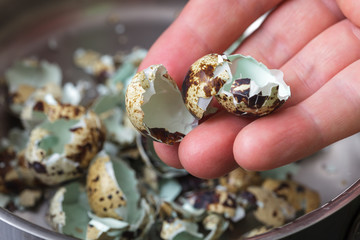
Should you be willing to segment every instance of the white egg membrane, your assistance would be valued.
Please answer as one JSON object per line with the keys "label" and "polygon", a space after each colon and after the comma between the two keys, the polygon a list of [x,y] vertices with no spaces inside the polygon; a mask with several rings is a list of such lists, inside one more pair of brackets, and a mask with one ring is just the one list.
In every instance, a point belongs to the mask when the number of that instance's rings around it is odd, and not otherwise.
{"label": "white egg membrane", "polygon": [[149,81],[150,86],[143,95],[144,99],[144,104],[141,106],[144,113],[144,117],[143,121],[148,128],[163,128],[172,133],[178,132],[185,135],[191,131],[197,124],[197,120],[191,114],[187,109],[183,101],[181,93],[177,87],[176,87],[163,75],[167,73],[165,67],[161,66],[154,71],[151,67],[143,71],[149,80],[151,74],[155,74],[155,78],[154,81]]}
{"label": "white egg membrane", "polygon": [[[286,85],[283,79],[283,73],[279,70],[273,69],[269,70],[265,65],[257,61],[253,58],[249,56],[245,56],[238,54],[229,56],[231,72],[232,76],[231,81],[228,81],[218,93],[224,93],[229,96],[233,95],[230,91],[232,85],[235,80],[240,79],[247,78],[251,79],[250,84],[250,89],[249,98],[262,92],[262,96],[271,96],[272,87],[279,86],[278,92],[277,97],[278,95],[279,100],[287,100],[290,96],[290,87]],[[234,104],[236,104],[236,100],[234,97]]]}

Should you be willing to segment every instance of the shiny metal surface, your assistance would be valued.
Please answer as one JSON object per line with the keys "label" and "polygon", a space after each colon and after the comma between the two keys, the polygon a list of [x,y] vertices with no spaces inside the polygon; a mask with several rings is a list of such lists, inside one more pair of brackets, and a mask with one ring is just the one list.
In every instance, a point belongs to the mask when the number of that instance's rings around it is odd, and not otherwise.
{"label": "shiny metal surface", "polygon": [[[113,53],[117,51],[128,51],[134,47],[140,47],[149,48],[153,42],[175,18],[186,2],[185,0],[153,0],[103,1],[89,0],[69,1],[19,0],[15,1],[5,0],[0,3],[0,71],[1,75],[16,59],[27,56],[34,56],[58,63],[64,71],[64,77],[65,81],[80,79],[92,80],[82,72],[74,67],[72,57],[74,50],[80,47],[93,49],[103,53]],[[319,192],[324,206],[284,226],[252,239],[307,239],[303,236],[313,236],[323,228],[327,228],[331,237],[331,231],[338,232],[338,240],[344,237],[356,215],[360,205],[360,183],[359,179],[360,165],[360,135],[355,135],[329,147],[305,160],[300,161],[294,179],[311,187]],[[45,205],[36,212],[17,213],[21,218],[3,209],[0,209],[0,239],[20,240],[25,239],[73,239],[51,231],[44,221]],[[6,132],[14,123],[14,119],[7,110],[5,91],[0,93],[0,136],[4,136]],[[345,215],[344,210],[348,219],[343,220],[341,224],[335,225],[333,218],[340,219]],[[117,32],[116,27],[120,23],[125,31],[121,33]]]}

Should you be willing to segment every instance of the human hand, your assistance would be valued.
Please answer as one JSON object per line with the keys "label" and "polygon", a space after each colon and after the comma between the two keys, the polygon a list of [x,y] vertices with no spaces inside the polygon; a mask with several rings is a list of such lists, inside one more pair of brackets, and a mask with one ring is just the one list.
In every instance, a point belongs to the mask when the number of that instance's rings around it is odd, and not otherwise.
{"label": "human hand", "polygon": [[229,47],[255,19],[272,8],[276,7],[259,29],[244,42],[235,52],[245,55],[250,55],[270,68],[276,68],[284,71],[284,80],[291,87],[292,95],[285,105],[274,113],[256,120],[234,116],[222,110],[211,117],[185,136],[181,143],[173,146],[155,143],[156,150],[160,158],[169,165],[178,168],[184,168],[194,175],[203,178],[214,178],[225,174],[238,166],[251,170],[265,170],[281,166],[307,156],[336,141],[360,131],[360,90],[360,14],[360,2],[355,0],[293,0],[289,1],[275,0],[228,0],[224,1],[212,0],[191,0],[187,5],[177,19],[162,35],[155,43],[139,68],[143,69],[153,64],[163,64],[180,87],[189,67],[197,59],[209,53],[221,53]]}

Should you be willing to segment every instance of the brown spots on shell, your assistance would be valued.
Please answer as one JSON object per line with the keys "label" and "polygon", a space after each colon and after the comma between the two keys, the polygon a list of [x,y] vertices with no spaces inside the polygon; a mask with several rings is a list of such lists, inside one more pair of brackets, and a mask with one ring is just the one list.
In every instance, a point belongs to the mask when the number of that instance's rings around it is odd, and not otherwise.
{"label": "brown spots on shell", "polygon": [[68,104],[63,104],[59,103],[56,105],[49,105],[48,103],[45,109],[45,113],[50,121],[54,121],[58,119],[78,119],[82,117],[85,113],[86,111],[85,107],[81,106],[76,106]]}
{"label": "brown spots on shell", "polygon": [[[161,128],[150,128],[149,131],[150,131],[150,135],[154,140],[164,142],[162,143],[170,144],[174,144],[175,142],[179,142],[185,135],[181,133],[177,132],[171,133],[166,130],[167,129]],[[146,131],[146,135],[148,135],[147,133]]]}
{"label": "brown spots on shell", "polygon": [[253,185],[259,185],[261,182],[261,177],[259,173],[258,172],[250,171],[245,170],[239,167],[228,174],[227,175],[220,178],[220,184],[225,187],[228,191],[233,193],[237,193],[246,189],[248,186]]}
{"label": "brown spots on shell", "polygon": [[142,111],[141,107],[143,103],[143,94],[145,91],[146,87],[150,86],[149,85],[149,81],[148,83],[145,73],[142,71],[138,73],[133,77],[131,82],[127,88],[125,98],[125,102],[127,114],[129,117],[129,119],[134,126],[134,127],[140,131],[146,131],[143,123],[144,115],[143,111]]}
{"label": "brown spots on shell", "polygon": [[210,190],[200,190],[187,193],[185,196],[190,204],[195,208],[200,209],[206,209],[211,212],[214,212],[220,214],[225,214],[230,217],[234,217],[237,204],[235,198],[229,193],[225,191],[217,190],[214,191]]}
{"label": "brown spots on shell", "polygon": [[44,112],[45,108],[45,103],[43,101],[39,101],[37,102],[36,102],[33,108],[33,110],[37,111]]}
{"label": "brown spots on shell", "polygon": [[[233,88],[233,96],[228,96],[225,94],[220,94],[216,96],[219,103],[229,112],[239,116],[255,117],[259,117],[264,116],[274,111],[282,105],[286,101],[277,99],[278,86],[272,88],[271,96],[262,95],[264,94],[261,92],[249,98],[245,90],[241,91],[237,90],[240,88],[241,81],[236,82]],[[233,103],[235,97],[237,104]],[[243,84],[247,84],[246,82]]]}
{"label": "brown spots on shell", "polygon": [[89,168],[86,184],[87,193],[89,201],[89,205],[96,215],[103,217],[110,217],[118,219],[123,221],[123,216],[119,216],[119,215],[116,209],[123,207],[127,205],[126,199],[123,192],[119,187],[117,183],[110,174],[106,165],[111,164],[110,158],[106,156],[96,158]]}
{"label": "brown spots on shell", "polygon": [[91,160],[103,147],[106,135],[104,126],[102,124],[98,116],[94,112],[89,112],[87,116],[83,118],[86,125],[85,127],[80,127],[69,129],[73,134],[73,142],[65,145],[65,149],[66,157],[71,160],[80,163],[80,168],[86,168]]}
{"label": "brown spots on shell", "polygon": [[199,119],[202,118],[206,110],[201,108],[198,104],[200,98],[210,98],[216,95],[226,82],[229,78],[229,73],[223,71],[217,75],[214,74],[215,70],[225,62],[229,61],[226,59],[222,59],[224,62],[219,61],[220,55],[216,54],[209,54],[199,59],[193,64],[191,66],[183,82],[182,89],[182,93],[184,101],[186,106],[193,115]]}
{"label": "brown spots on shell", "polygon": [[291,206],[288,202],[281,198],[278,198],[271,190],[261,187],[255,186],[251,186],[246,190],[255,196],[257,200],[256,204],[258,206],[254,212],[254,215],[256,219],[267,226],[278,227],[295,218],[295,214],[296,212],[292,205]]}
{"label": "brown spots on shell", "polygon": [[294,181],[290,180],[284,180],[266,179],[263,184],[263,188],[267,189],[274,192],[276,196],[285,200],[291,204],[297,212],[302,211],[307,213],[319,207],[320,203],[320,198],[318,194],[314,191]]}

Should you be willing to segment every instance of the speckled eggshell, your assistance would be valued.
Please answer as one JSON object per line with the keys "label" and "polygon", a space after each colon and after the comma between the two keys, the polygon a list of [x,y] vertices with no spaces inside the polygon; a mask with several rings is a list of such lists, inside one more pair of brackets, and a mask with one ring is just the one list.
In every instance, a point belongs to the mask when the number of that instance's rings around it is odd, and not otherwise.
{"label": "speckled eggshell", "polygon": [[62,187],[57,190],[55,194],[52,198],[49,205],[49,209],[47,215],[47,221],[51,226],[53,229],[59,232],[63,232],[62,231],[63,226],[65,226],[66,220],[65,212],[63,210],[62,206],[66,189],[65,187]]}
{"label": "speckled eggshell", "polygon": [[167,71],[163,65],[152,65],[146,69],[136,74],[132,79],[131,83],[128,85],[125,98],[126,108],[129,119],[135,128],[142,134],[150,137],[154,140],[162,143],[171,144],[181,141],[185,135],[185,134],[178,131],[170,131],[163,126],[155,127],[149,127],[145,122],[145,115],[143,111],[142,106],[149,100],[149,96],[152,96],[153,93],[148,94],[146,100],[144,95],[149,89],[151,84],[153,87],[155,84],[155,80],[160,78],[172,87],[174,91],[179,92],[179,98],[181,101],[181,94],[174,80],[168,75]]}
{"label": "speckled eggshell", "polygon": [[218,200],[218,202],[210,203],[207,207],[208,210],[219,214],[223,214],[228,218],[234,217],[235,216],[237,204],[236,203],[235,197],[226,191],[222,191],[218,190],[216,192],[216,197]]}
{"label": "speckled eggshell", "polygon": [[95,226],[89,223],[87,227],[86,239],[89,240],[98,240],[102,233],[102,231]]}
{"label": "speckled eggshell", "polygon": [[145,73],[142,71],[136,74],[127,88],[125,100],[126,104],[127,115],[129,116],[129,119],[135,128],[141,132],[146,132],[147,128],[145,124],[143,123],[144,115],[143,111],[142,111],[141,107],[144,101],[144,99],[143,95],[149,86]]}
{"label": "speckled eggshell", "polygon": [[286,223],[287,221],[292,220],[295,216],[296,211],[288,202],[281,198],[279,198],[271,191],[267,189],[260,187],[252,186],[247,189],[247,191],[253,194],[256,198],[257,209],[255,210],[254,215],[257,220],[268,226],[274,227],[278,227]]}
{"label": "speckled eggshell", "polygon": [[[47,104],[46,108],[44,110],[46,111],[44,111],[50,121],[54,121],[61,118],[66,119],[78,119],[85,114],[86,110],[83,106],[78,106],[67,104],[60,104],[60,103],[56,105],[51,105]],[[40,109],[41,111],[41,102],[39,102],[34,106],[34,110],[35,110],[39,107],[40,107],[39,111]]]}
{"label": "speckled eggshell", "polygon": [[[236,80],[231,88],[232,97],[222,93],[216,96],[217,101],[229,112],[239,116],[244,115],[248,116],[257,117],[264,116],[272,112],[281,106],[286,100],[280,100],[277,98],[278,88],[273,86],[272,91],[270,96],[262,96],[261,93],[255,96],[249,97],[250,85],[250,79],[239,79],[241,80]],[[235,100],[236,104],[233,104]]]}
{"label": "speckled eggshell", "polygon": [[52,134],[50,131],[40,127],[36,128],[31,131],[30,138],[25,151],[25,158],[29,167],[35,175],[35,177],[45,184],[50,185],[56,184],[79,177],[83,175],[91,160],[102,148],[105,138],[105,130],[98,116],[91,111],[81,117],[78,124],[67,130],[71,132],[71,138],[69,142],[64,145],[64,149],[62,153],[48,153],[37,144],[46,137]]}
{"label": "speckled eggshell", "polygon": [[257,117],[266,115],[272,112],[281,106],[290,96],[290,89],[283,80],[283,74],[280,70],[274,69],[269,69],[263,64],[257,61],[253,58],[249,56],[245,56],[238,54],[228,56],[231,63],[232,73],[231,80],[216,96],[217,101],[229,112],[239,116],[243,115]]}
{"label": "speckled eggshell", "polygon": [[225,64],[226,65],[230,62],[225,56],[217,54],[209,54],[199,59],[194,63],[191,66],[184,80],[182,87],[182,92],[185,104],[188,109],[196,118],[201,119],[204,115],[206,111],[205,107],[201,108],[199,105],[199,101],[202,99],[210,99],[216,95],[230,77],[230,68],[225,68],[220,71],[219,72],[218,68]]}
{"label": "speckled eggshell", "polygon": [[111,164],[111,159],[107,156],[98,156],[94,161],[89,168],[86,184],[86,189],[88,197],[89,204],[92,210],[97,216],[102,217],[109,217],[121,220],[123,220],[123,216],[120,216],[118,210],[126,208],[127,202],[126,198],[123,192],[114,178],[108,171],[109,164]]}
{"label": "speckled eggshell", "polygon": [[267,179],[262,184],[263,188],[267,189],[274,192],[277,196],[284,199],[290,203],[294,207],[296,211],[303,211],[306,213],[310,212],[314,210],[320,206],[320,197],[318,193],[300,184],[290,180],[283,180]]}
{"label": "speckled eggshell", "polygon": [[220,180],[220,184],[225,187],[228,191],[233,193],[237,193],[243,190],[247,187],[251,185],[259,185],[261,182],[261,177],[259,173],[257,172],[251,171],[247,171],[241,168],[237,168],[225,176],[222,177],[218,180]]}
{"label": "speckled eggshell", "polygon": [[66,145],[65,146],[65,153],[66,157],[72,161],[80,163],[80,168],[87,168],[91,160],[103,147],[105,140],[106,130],[99,117],[94,112],[90,111],[85,115],[83,116],[82,120],[86,126],[81,126],[71,129],[72,133],[73,133],[72,142]]}
{"label": "speckled eggshell", "polygon": [[43,183],[47,185],[53,185],[72,179],[82,176],[84,172],[80,168],[78,163],[70,161],[63,156],[59,155],[56,156],[56,161],[51,161],[49,164],[49,160],[46,156],[46,151],[43,149],[38,147],[37,144],[40,140],[50,134],[46,129],[36,128],[31,132],[29,142],[25,151],[25,156],[27,164],[35,177]]}

